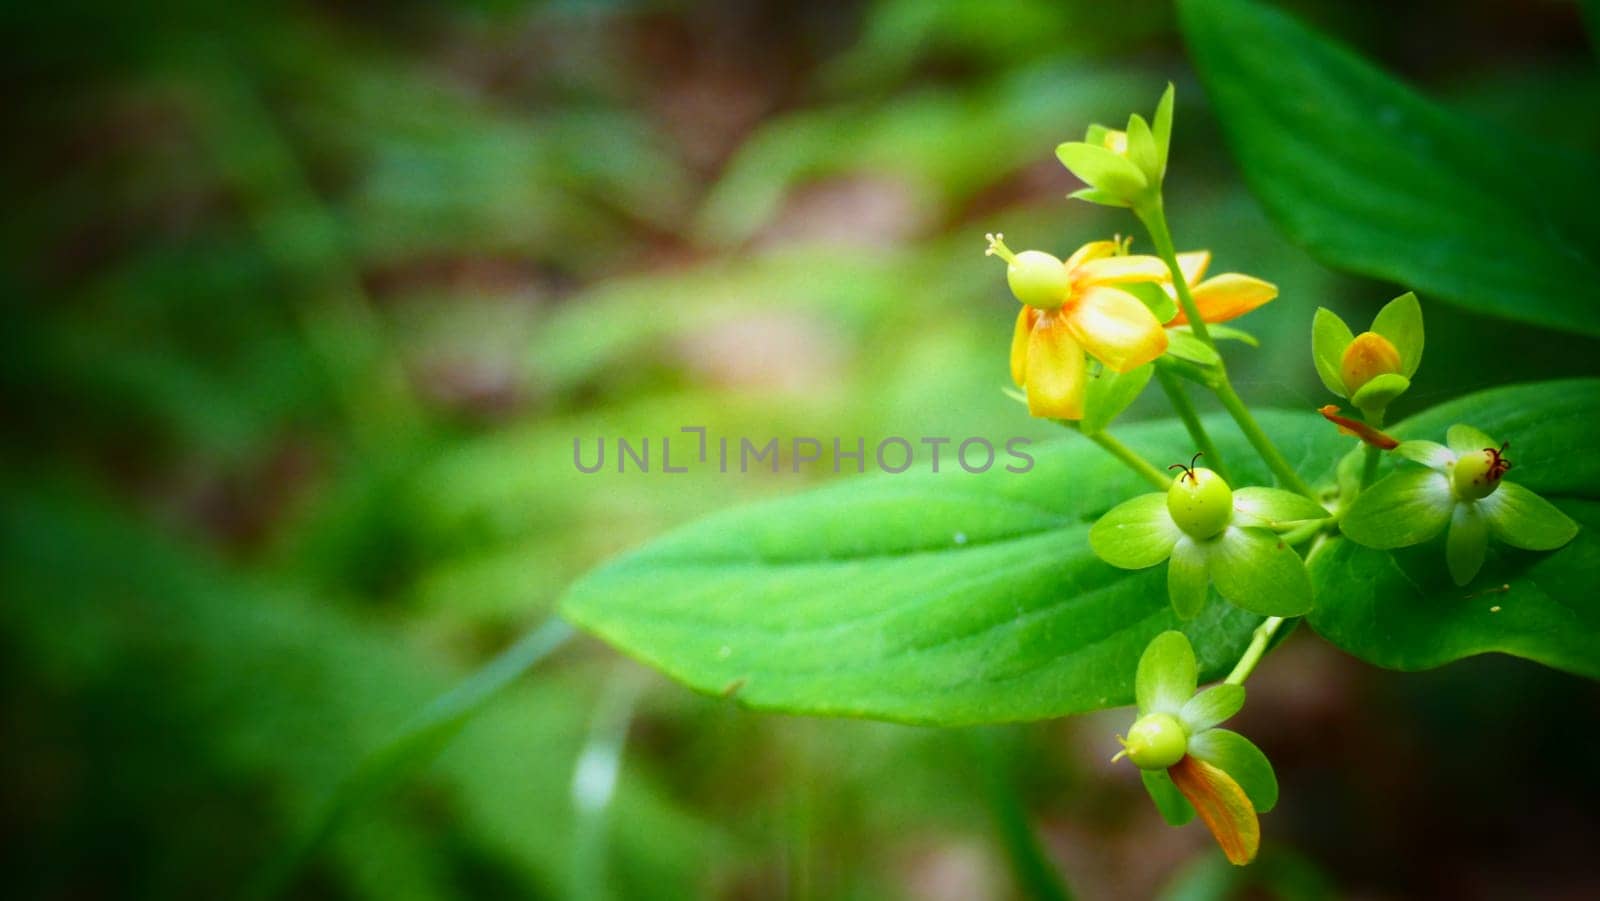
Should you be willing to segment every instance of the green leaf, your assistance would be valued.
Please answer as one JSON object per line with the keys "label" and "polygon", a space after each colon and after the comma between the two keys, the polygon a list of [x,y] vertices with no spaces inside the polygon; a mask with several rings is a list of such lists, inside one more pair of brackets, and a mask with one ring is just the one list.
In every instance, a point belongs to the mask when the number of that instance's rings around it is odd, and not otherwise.
{"label": "green leaf", "polygon": [[1312,346],[1314,363],[1319,376],[1329,391],[1340,397],[1346,397],[1348,393],[1344,385],[1340,364],[1345,351],[1354,340],[1354,335],[1341,318],[1330,310],[1319,307],[1314,316]]}
{"label": "green leaf", "polygon": [[1175,330],[1168,330],[1169,342],[1167,353],[1175,357],[1206,366],[1214,366],[1220,362],[1220,357],[1216,350],[1203,342],[1191,332]]}
{"label": "green leaf", "polygon": [[1192,735],[1213,728],[1235,715],[1243,706],[1247,693],[1242,685],[1218,684],[1198,693],[1183,706],[1179,717]]}
{"label": "green leaf", "polygon": [[1119,504],[1094,523],[1089,532],[1089,543],[1095,554],[1108,563],[1123,569],[1141,569],[1156,565],[1167,559],[1182,534],[1169,513],[1165,493],[1148,493]]}
{"label": "green leaf", "polygon": [[[1235,340],[1252,347],[1260,347],[1260,341],[1256,336],[1244,330],[1223,324],[1208,324],[1208,332],[1214,340]],[[1192,333],[1189,326],[1180,326],[1177,330]]]}
{"label": "green leaf", "polygon": [[1221,769],[1234,779],[1246,793],[1257,813],[1268,813],[1275,805],[1278,798],[1278,785],[1273,769],[1266,755],[1250,741],[1237,733],[1223,729],[1210,729],[1191,738],[1189,751],[1192,755]]}
{"label": "green leaf", "polygon": [[[764,709],[948,724],[1038,719],[1126,704],[1133,700],[1134,662],[1153,636],[1177,626],[1194,638],[1202,676],[1219,679],[1242,653],[1259,618],[1212,599],[1195,619],[1180,623],[1165,597],[1163,572],[1123,572],[1098,560],[1088,544],[1090,525],[1118,502],[1147,489],[1141,479],[1080,435],[1027,448],[1035,463],[1028,473],[1007,473],[1001,465],[976,476],[953,469],[850,479],[796,496],[725,512],[673,532],[586,575],[567,590],[560,609],[570,620],[622,650],[698,690]],[[1129,424],[1118,438],[1148,459],[1184,459],[1193,443],[1180,422]],[[1213,435],[1241,481],[1266,481],[1271,475],[1251,460],[1248,444],[1219,417],[1211,420]],[[1273,436],[1321,435],[1313,414],[1259,411],[1262,426]],[[1337,440],[1285,444],[1292,464],[1314,461],[1306,477],[1321,478]]]}
{"label": "green leaf", "polygon": [[1427,295],[1487,314],[1590,335],[1600,334],[1592,295],[1572,286],[1600,284],[1600,237],[1588,206],[1600,193],[1593,159],[1580,159],[1523,134],[1503,134],[1462,118],[1410,90],[1363,59],[1285,15],[1250,0],[1182,0],[1179,17],[1193,59],[1248,184],[1289,237],[1327,264],[1414,287]]}
{"label": "green leaf", "polygon": [[1302,558],[1276,535],[1263,529],[1230,526],[1223,534],[1206,545],[1208,571],[1222,597],[1243,609],[1269,616],[1299,616],[1312,607],[1312,587]]}
{"label": "green leaf", "polygon": [[1148,793],[1164,820],[1171,826],[1184,826],[1195,818],[1195,810],[1177,788],[1165,770],[1141,770],[1142,781]]}
{"label": "green leaf", "polygon": [[[1491,587],[1464,589],[1453,585],[1439,542],[1395,553],[1369,549],[1343,539],[1329,540],[1309,560],[1318,590],[1317,605],[1307,620],[1320,634],[1347,651],[1375,665],[1404,670],[1426,669],[1486,651],[1507,653],[1592,678],[1600,678],[1600,474],[1600,389],[1600,380],[1573,380],[1514,386],[1471,395],[1396,424],[1392,430],[1399,438],[1435,438],[1453,423],[1469,419],[1522,449],[1513,472],[1521,485],[1543,497],[1582,527],[1569,542],[1550,553],[1533,553],[1493,543],[1476,585]],[[1491,498],[1507,490],[1504,482]]]}
{"label": "green leaf", "polygon": [[1503,481],[1493,493],[1477,502],[1488,528],[1497,540],[1517,548],[1535,551],[1553,550],[1571,541],[1578,531],[1578,525],[1558,508],[1531,491],[1517,484]]}
{"label": "green leaf", "polygon": [[1062,164],[1077,177],[1091,187],[1119,198],[1130,198],[1144,191],[1149,186],[1144,174],[1131,160],[1104,147],[1078,142],[1068,142],[1058,146],[1057,155]]}
{"label": "green leaf", "polygon": [[1247,487],[1233,491],[1233,503],[1236,516],[1235,523],[1242,526],[1259,526],[1273,528],[1283,525],[1330,517],[1329,512],[1320,505],[1296,493],[1281,489],[1257,487]]}
{"label": "green leaf", "polygon": [[1484,561],[1488,544],[1488,527],[1476,504],[1457,504],[1448,527],[1446,542],[1446,561],[1455,585],[1466,585],[1476,576]]}
{"label": "green leaf", "polygon": [[1417,544],[1432,538],[1446,527],[1456,503],[1447,476],[1430,469],[1405,469],[1385,477],[1360,494],[1339,525],[1346,536],[1363,545],[1375,548],[1399,548]]}
{"label": "green leaf", "polygon": [[1414,292],[1408,292],[1387,303],[1375,317],[1371,330],[1389,340],[1399,352],[1403,367],[1403,375],[1408,379],[1413,378],[1420,365],[1424,348],[1424,333],[1421,306]]}
{"label": "green leaf", "polygon": [[1198,681],[1197,661],[1191,643],[1184,633],[1170,629],[1153,638],[1139,657],[1135,682],[1135,693],[1138,710],[1142,714],[1157,712],[1177,714],[1194,694]]}
{"label": "green leaf", "polygon": [[1373,377],[1350,398],[1351,403],[1363,411],[1380,411],[1386,409],[1390,403],[1410,388],[1410,380],[1404,376],[1393,373],[1385,373]]}
{"label": "green leaf", "polygon": [[1195,540],[1187,536],[1182,536],[1175,545],[1168,563],[1168,595],[1174,611],[1181,620],[1193,619],[1204,607],[1208,594],[1210,578],[1207,569],[1205,552]]}
{"label": "green leaf", "polygon": [[1119,373],[1109,367],[1099,366],[1099,371],[1090,377],[1087,384],[1083,419],[1079,423],[1080,431],[1092,435],[1104,430],[1119,415],[1139,397],[1153,374],[1154,364],[1145,364],[1126,373]]}

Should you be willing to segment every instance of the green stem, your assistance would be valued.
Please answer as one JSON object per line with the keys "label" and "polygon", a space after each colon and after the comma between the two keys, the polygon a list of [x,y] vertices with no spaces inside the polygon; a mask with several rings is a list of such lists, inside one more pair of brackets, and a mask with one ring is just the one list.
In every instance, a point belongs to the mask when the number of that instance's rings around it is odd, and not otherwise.
{"label": "green stem", "polygon": [[1255,628],[1250,644],[1234,668],[1224,680],[1225,684],[1242,685],[1251,674],[1263,656],[1272,638],[1285,621],[1284,617],[1269,617]]}
{"label": "green stem", "polygon": [[1016,784],[1010,756],[1000,746],[1001,736],[989,730],[970,733],[971,749],[984,785],[986,797],[1021,896],[1046,901],[1069,901],[1072,894],[1047,856],[1032,827]]}
{"label": "green stem", "polygon": [[[1092,433],[1085,433],[1079,432],[1099,446],[1143,478],[1158,490],[1166,490],[1171,487],[1171,478],[1161,470],[1140,456],[1134,451],[1104,431]],[[1063,420],[1062,424],[1075,429],[1077,425]]]}
{"label": "green stem", "polygon": [[1173,408],[1180,418],[1199,451],[1203,453],[1209,467],[1222,476],[1225,481],[1232,481],[1220,456],[1184,387],[1176,375],[1161,367],[1156,367],[1156,375]]}
{"label": "green stem", "polygon": [[[1362,490],[1366,490],[1375,481],[1381,457],[1381,451],[1378,447],[1371,444],[1364,444],[1364,450],[1365,456],[1360,486]],[[1370,413],[1363,411],[1364,419],[1375,429],[1381,429],[1383,425],[1384,413],[1381,409]]]}
{"label": "green stem", "polygon": [[[1261,427],[1232,386],[1221,359],[1215,366],[1217,375],[1211,387],[1224,407],[1237,423],[1260,457],[1283,486],[1310,499],[1316,500],[1315,493],[1296,472]],[[1158,255],[1167,265],[1181,307],[1194,334],[1210,347],[1215,346],[1179,265],[1174,244],[1161,202],[1158,198],[1154,203],[1140,208],[1135,211],[1150,233]]]}
{"label": "green stem", "polygon": [[1317,500],[1316,493],[1299,475],[1266,434],[1224,375],[1214,390],[1223,407],[1228,411],[1257,453],[1278,479],[1282,486],[1312,500]]}

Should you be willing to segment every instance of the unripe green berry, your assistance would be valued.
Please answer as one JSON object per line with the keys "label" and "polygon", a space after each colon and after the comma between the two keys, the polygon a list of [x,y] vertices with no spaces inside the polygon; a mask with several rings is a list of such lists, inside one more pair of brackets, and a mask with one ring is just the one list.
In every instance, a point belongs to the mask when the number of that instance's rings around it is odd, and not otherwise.
{"label": "unripe green berry", "polygon": [[1222,532],[1231,521],[1233,512],[1231,487],[1218,474],[1207,468],[1188,468],[1174,480],[1167,494],[1167,508],[1174,522],[1189,536],[1199,539],[1210,538]]}
{"label": "unripe green berry", "polygon": [[1169,713],[1152,713],[1141,717],[1132,725],[1124,747],[1128,757],[1138,768],[1150,770],[1164,769],[1176,764],[1186,754],[1188,739],[1187,731],[1178,718]]}
{"label": "unripe green berry", "polygon": [[1055,309],[1063,304],[1071,292],[1071,277],[1062,260],[1046,252],[1034,250],[1028,250],[1017,254],[1007,265],[1007,280],[1012,293],[1023,303],[1039,309]]}
{"label": "unripe green berry", "polygon": [[1498,488],[1502,477],[1509,464],[1497,449],[1487,449],[1461,455],[1452,468],[1451,475],[1452,488],[1457,498],[1463,501],[1475,501],[1486,497]]}

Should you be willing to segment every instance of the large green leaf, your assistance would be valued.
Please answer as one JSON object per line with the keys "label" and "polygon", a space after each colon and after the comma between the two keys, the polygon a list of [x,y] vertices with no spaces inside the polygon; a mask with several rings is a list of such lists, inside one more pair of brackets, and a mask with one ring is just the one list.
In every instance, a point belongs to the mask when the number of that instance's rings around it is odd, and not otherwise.
{"label": "large green leaf", "polygon": [[[1041,718],[1132,702],[1135,665],[1147,642],[1162,630],[1180,628],[1195,640],[1202,677],[1218,677],[1243,649],[1257,618],[1212,600],[1198,618],[1179,624],[1167,601],[1162,567],[1126,573],[1096,559],[1086,539],[1090,524],[1117,502],[1149,489],[1088,441],[1074,439],[1030,449],[1037,462],[1030,473],[921,473],[858,479],[789,499],[723,514],[680,530],[587,576],[568,592],[562,611],[580,625],[703,692],[731,694],[753,707],[935,723],[963,723]],[[1323,476],[1344,441],[1312,415],[1267,415],[1266,428],[1288,441],[1290,458],[1326,460]],[[1193,448],[1179,423],[1129,426],[1121,437],[1157,462],[1189,459]],[[1219,420],[1212,425],[1226,453],[1243,462],[1248,451]],[[1260,471],[1243,470],[1239,477],[1265,479]]]}
{"label": "large green leaf", "polygon": [[1389,280],[1484,313],[1592,335],[1600,334],[1596,285],[1600,279],[1600,237],[1586,208],[1600,193],[1597,163],[1564,156],[1534,135],[1492,132],[1423,98],[1356,55],[1281,14],[1249,0],[1183,0],[1179,9],[1190,51],[1248,183],[1290,238],[1329,264]]}
{"label": "large green leaf", "polygon": [[1409,670],[1429,668],[1479,653],[1499,651],[1600,679],[1600,454],[1600,380],[1572,380],[1509,387],[1466,397],[1407,420],[1391,431],[1404,438],[1439,440],[1450,426],[1463,421],[1510,442],[1514,466],[1507,479],[1541,494],[1584,526],[1573,541],[1554,553],[1534,553],[1492,544],[1488,563],[1469,586],[1457,588],[1449,578],[1443,537],[1412,548],[1389,552],[1362,547],[1344,539],[1335,539],[1312,557],[1312,575],[1320,593],[1309,621],[1320,634],[1354,654],[1380,666]]}

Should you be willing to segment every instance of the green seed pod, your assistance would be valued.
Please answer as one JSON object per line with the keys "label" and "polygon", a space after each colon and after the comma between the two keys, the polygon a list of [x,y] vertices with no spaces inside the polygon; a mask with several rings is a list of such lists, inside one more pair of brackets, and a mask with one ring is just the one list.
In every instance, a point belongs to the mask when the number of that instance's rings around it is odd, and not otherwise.
{"label": "green seed pod", "polygon": [[1451,480],[1453,490],[1457,498],[1466,502],[1479,500],[1493,493],[1500,485],[1502,476],[1510,467],[1510,463],[1503,457],[1503,449],[1487,448],[1481,451],[1462,454],[1452,467]]}
{"label": "green seed pod", "polygon": [[1174,481],[1167,494],[1168,511],[1175,523],[1189,536],[1199,539],[1211,538],[1221,533],[1231,523],[1233,512],[1233,492],[1224,479],[1210,469],[1187,467]]}
{"label": "green seed pod", "polygon": [[1125,744],[1125,749],[1129,760],[1142,769],[1151,770],[1165,769],[1177,763],[1187,753],[1188,737],[1187,731],[1177,717],[1169,713],[1151,713],[1139,718],[1132,726]]}
{"label": "green seed pod", "polygon": [[1007,265],[1007,280],[1012,293],[1023,303],[1039,309],[1055,309],[1060,307],[1071,293],[1071,279],[1063,261],[1047,252],[1035,250],[1028,250],[1017,254]]}

